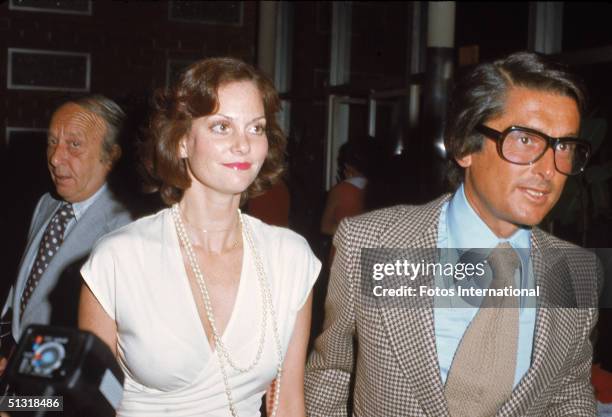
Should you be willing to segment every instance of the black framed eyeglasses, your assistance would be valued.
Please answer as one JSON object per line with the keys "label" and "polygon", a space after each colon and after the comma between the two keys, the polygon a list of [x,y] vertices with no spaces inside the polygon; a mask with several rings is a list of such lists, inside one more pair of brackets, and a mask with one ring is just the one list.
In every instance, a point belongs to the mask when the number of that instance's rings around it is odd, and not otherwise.
{"label": "black framed eyeglasses", "polygon": [[481,124],[476,126],[475,130],[490,139],[496,141],[498,154],[503,159],[509,162],[520,165],[528,165],[537,161],[545,154],[549,147],[553,149],[555,167],[561,173],[567,175],[575,175],[583,171],[587,164],[591,153],[591,147],[589,142],[578,138],[570,137],[554,138],[536,130],[519,126],[511,126],[501,132]]}

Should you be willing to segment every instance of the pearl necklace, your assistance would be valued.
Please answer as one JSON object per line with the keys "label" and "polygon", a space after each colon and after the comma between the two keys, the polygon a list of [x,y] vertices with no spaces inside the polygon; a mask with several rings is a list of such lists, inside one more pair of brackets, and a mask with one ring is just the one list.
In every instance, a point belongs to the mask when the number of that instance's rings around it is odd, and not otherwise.
{"label": "pearl necklace", "polygon": [[[219,255],[223,253],[231,251],[239,247],[242,239],[242,235],[241,231],[243,225],[239,224],[239,235],[234,241],[228,249],[222,249],[219,253],[211,252],[210,253],[215,255]],[[222,229],[211,231],[203,228],[199,228],[193,225],[185,218],[185,223],[189,226],[196,230],[200,231],[205,234],[216,232],[222,232],[231,230],[231,228],[226,229]],[[240,219],[239,222],[240,224]]]}
{"label": "pearl necklace", "polygon": [[200,227],[193,224],[187,219],[186,215],[183,214],[184,220],[185,223],[195,229],[201,231],[201,232],[206,234],[211,233],[218,233],[227,231],[231,230],[234,226],[233,224],[230,228],[220,229],[215,229],[215,230],[204,228],[206,227]]}
{"label": "pearl necklace", "polygon": [[274,400],[271,417],[275,417],[279,403],[283,356],[275,313],[269,286],[265,276],[264,268],[251,235],[250,226],[244,220],[239,209],[238,214],[241,228],[244,232],[244,236],[254,256],[255,263],[262,301],[262,322],[257,352],[253,362],[245,367],[238,366],[231,357],[229,351],[223,342],[217,328],[208,291],[194,251],[183,223],[178,204],[174,204],[171,210],[177,231],[184,248],[192,270],[198,284],[204,304],[206,315],[212,331],[216,349],[215,353],[218,358],[230,410],[233,417],[238,417],[233,400],[224,361],[238,373],[246,373],[255,368],[261,359],[267,326],[267,316],[270,314],[278,362],[277,367],[277,374],[275,379]]}

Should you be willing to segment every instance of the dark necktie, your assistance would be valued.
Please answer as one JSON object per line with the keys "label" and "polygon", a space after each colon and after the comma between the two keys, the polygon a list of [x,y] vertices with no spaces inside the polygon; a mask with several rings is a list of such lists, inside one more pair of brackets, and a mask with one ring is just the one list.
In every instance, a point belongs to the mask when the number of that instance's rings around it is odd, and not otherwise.
{"label": "dark necktie", "polygon": [[[445,386],[445,393],[449,407],[451,417],[489,417],[494,415],[498,409],[509,397],[513,389],[518,339],[518,297],[501,297],[485,296],[479,310],[466,330],[456,351]],[[502,243],[495,248],[487,259],[493,273],[493,278],[489,288],[496,289],[513,286],[515,272],[520,262],[515,250],[507,243]]]}
{"label": "dark necktie", "polygon": [[20,317],[22,316],[31,297],[42,276],[52,259],[59,249],[64,239],[64,234],[67,224],[74,216],[72,205],[69,203],[63,203],[55,213],[47,226],[39,245],[38,251],[34,262],[22,293],[20,305]]}

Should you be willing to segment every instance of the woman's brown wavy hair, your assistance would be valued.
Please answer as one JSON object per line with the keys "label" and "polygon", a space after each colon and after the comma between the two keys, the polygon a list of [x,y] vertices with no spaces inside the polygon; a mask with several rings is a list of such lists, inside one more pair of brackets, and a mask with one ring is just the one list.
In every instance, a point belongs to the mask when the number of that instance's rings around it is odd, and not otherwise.
{"label": "woman's brown wavy hair", "polygon": [[218,91],[221,86],[231,82],[252,81],[258,88],[262,97],[266,121],[266,133],[269,147],[267,156],[256,179],[241,196],[241,202],[262,193],[279,179],[283,171],[286,142],[286,138],[276,120],[276,114],[280,109],[280,100],[271,80],[253,66],[234,58],[209,58],[197,62],[188,67],[173,86],[168,91],[158,90],[153,101],[153,111],[141,150],[143,165],[146,171],[147,180],[154,189],[159,191],[164,202],[171,205],[181,200],[184,192],[191,184],[185,161],[179,157],[179,142],[190,130],[192,121],[197,118],[213,114],[219,109]]}

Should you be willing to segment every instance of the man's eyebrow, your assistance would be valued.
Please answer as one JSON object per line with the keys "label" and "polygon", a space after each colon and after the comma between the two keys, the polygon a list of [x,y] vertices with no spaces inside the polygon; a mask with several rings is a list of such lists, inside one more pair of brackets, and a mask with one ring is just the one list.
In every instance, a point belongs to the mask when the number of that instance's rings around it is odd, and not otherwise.
{"label": "man's eyebrow", "polygon": [[83,139],[86,135],[82,132],[73,132],[75,131],[66,132],[62,135],[60,134],[56,134],[48,129],[47,134],[47,138],[51,138],[60,139],[60,136],[70,140],[77,139]]}
{"label": "man's eyebrow", "polygon": [[539,128],[537,128],[532,126],[517,124],[512,126],[521,128],[528,129],[532,130],[541,134],[555,138],[578,138],[579,136],[579,132],[572,132],[557,137],[551,136],[544,132]]}

